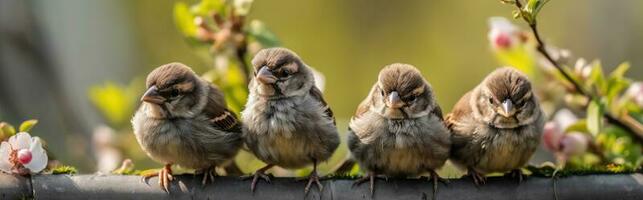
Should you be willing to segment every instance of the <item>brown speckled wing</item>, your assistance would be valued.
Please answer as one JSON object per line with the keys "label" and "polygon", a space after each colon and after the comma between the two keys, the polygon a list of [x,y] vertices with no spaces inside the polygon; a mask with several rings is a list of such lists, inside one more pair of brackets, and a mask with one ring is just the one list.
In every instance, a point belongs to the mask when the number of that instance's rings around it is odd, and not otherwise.
{"label": "brown speckled wing", "polygon": [[375,84],[372,88],[367,97],[359,104],[354,117],[358,117],[357,118],[361,117],[364,113],[368,112],[372,103],[373,93],[374,92],[376,87],[377,87],[377,84]]}
{"label": "brown speckled wing", "polygon": [[330,107],[324,99],[320,90],[315,86],[313,86],[310,91],[310,95],[314,98],[321,102],[324,107],[325,112],[326,116],[333,120],[333,124],[336,124],[335,119],[333,112]]}
{"label": "brown speckled wing", "polygon": [[210,91],[208,97],[208,101],[204,109],[204,114],[210,118],[210,122],[216,127],[222,130],[233,132],[241,132],[241,125],[236,116],[233,112],[228,109],[226,104],[225,99],[221,91],[214,87],[210,85]]}
{"label": "brown speckled wing", "polygon": [[468,92],[462,97],[460,99],[455,105],[453,108],[452,112],[448,114],[445,118],[445,124],[449,130],[450,130],[455,134],[456,134],[453,129],[456,123],[459,119],[461,119],[467,115],[471,114],[472,110],[469,103],[469,100],[471,96],[471,92],[472,91]]}

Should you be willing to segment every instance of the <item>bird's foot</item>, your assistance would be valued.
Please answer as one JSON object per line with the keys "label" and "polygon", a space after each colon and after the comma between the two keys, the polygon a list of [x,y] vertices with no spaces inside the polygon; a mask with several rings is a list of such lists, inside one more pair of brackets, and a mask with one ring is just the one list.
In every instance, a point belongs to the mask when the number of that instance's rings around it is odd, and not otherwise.
{"label": "bird's foot", "polygon": [[486,182],[486,178],[483,174],[478,172],[473,169],[470,168],[468,171],[468,176],[471,176],[476,186],[484,185]]}
{"label": "bird's foot", "polygon": [[388,177],[384,175],[378,175],[372,172],[369,172],[367,175],[357,180],[353,183],[352,187],[355,187],[360,185],[368,181],[370,183],[369,190],[370,188],[371,198],[374,194],[374,189],[375,179],[381,179],[388,182]]}
{"label": "bird's foot", "polygon": [[151,178],[152,177],[158,176],[159,180],[158,182],[160,186],[165,192],[169,193],[169,182],[173,180],[171,165],[167,164],[169,165],[165,165],[162,169],[155,173],[148,174],[142,175],[142,180],[147,183],[147,179]]}
{"label": "bird's foot", "polygon": [[430,172],[430,179],[435,183],[439,182],[445,185],[447,185],[449,184],[449,180],[446,179],[439,176],[438,173],[433,170],[428,171]]}
{"label": "bird's foot", "polygon": [[251,191],[254,193],[257,184],[260,178],[270,184],[271,182],[271,178],[274,177],[270,174],[266,174],[265,171],[269,169],[273,165],[269,165],[265,167],[258,170],[253,174],[251,175],[241,176],[242,180],[245,180],[252,179],[251,187]]}
{"label": "bird's foot", "polygon": [[516,169],[512,170],[506,174],[505,173],[505,177],[516,178],[518,179],[518,182],[519,184],[523,181],[524,175],[521,169]]}
{"label": "bird's foot", "polygon": [[314,182],[320,192],[323,191],[323,186],[320,181],[320,177],[318,175],[317,171],[313,171],[308,177],[308,181],[305,188],[305,194],[309,194],[308,193]]}
{"label": "bird's foot", "polygon": [[438,182],[440,182],[446,185],[450,182],[448,180],[441,177],[433,170],[429,170],[430,174],[430,180],[432,180],[433,184],[433,194],[432,199],[436,199],[437,192],[438,188]]}
{"label": "bird's foot", "polygon": [[207,183],[209,179],[211,181],[209,182],[213,182],[215,177],[219,176],[218,175],[215,167],[211,167],[209,168],[203,169],[202,172],[203,173],[202,184],[204,187]]}

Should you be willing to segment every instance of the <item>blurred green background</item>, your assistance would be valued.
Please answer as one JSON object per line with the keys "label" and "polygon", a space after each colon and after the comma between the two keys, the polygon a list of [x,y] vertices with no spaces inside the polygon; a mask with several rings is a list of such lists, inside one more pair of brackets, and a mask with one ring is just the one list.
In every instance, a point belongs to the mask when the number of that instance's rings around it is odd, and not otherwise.
{"label": "blurred green background", "polygon": [[[95,147],[91,145],[92,134],[105,120],[91,104],[87,94],[91,86],[109,81],[124,85],[144,76],[155,67],[168,62],[183,62],[201,73],[211,69],[212,63],[195,53],[175,26],[172,16],[174,1],[141,0],[137,1],[115,0],[63,0],[57,1],[35,0],[8,0],[0,2],[0,120],[15,123],[27,119],[35,118],[41,121],[32,133],[45,139],[52,152],[63,162],[77,166],[85,173],[96,170]],[[487,34],[488,28],[487,19],[492,16],[511,17],[512,6],[500,4],[497,0],[475,1],[430,1],[420,0],[398,1],[371,0],[255,0],[249,18],[262,20],[280,39],[283,45],[297,52],[305,62],[323,73],[326,78],[325,96],[337,116],[341,130],[345,130],[347,122],[357,105],[365,96],[376,79],[379,69],[388,64],[396,62],[410,63],[418,67],[433,86],[442,109],[447,113],[461,95],[476,85],[486,74],[499,65],[490,50]],[[610,1],[598,0],[576,0],[568,1],[552,0],[540,15],[540,30],[549,43],[572,51],[575,57],[600,58],[608,71],[623,61],[631,61],[632,67],[626,76],[639,80],[643,78],[643,15],[643,1],[631,0]],[[122,145],[138,148],[130,139]],[[154,163],[143,163],[143,167],[161,166]]]}

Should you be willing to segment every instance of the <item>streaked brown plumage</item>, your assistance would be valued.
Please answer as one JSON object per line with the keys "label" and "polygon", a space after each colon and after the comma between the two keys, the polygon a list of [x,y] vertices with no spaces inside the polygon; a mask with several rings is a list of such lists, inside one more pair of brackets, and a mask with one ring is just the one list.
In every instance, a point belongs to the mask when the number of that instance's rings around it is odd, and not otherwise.
{"label": "streaked brown plumage", "polygon": [[227,109],[226,102],[221,91],[208,82],[200,78],[188,67],[180,63],[170,63],[159,67],[149,74],[146,81],[147,89],[141,100],[142,104],[132,120],[134,132],[139,143],[144,151],[153,159],[166,165],[159,173],[159,183],[167,192],[169,181],[172,179],[170,165],[177,164],[183,167],[204,171],[203,185],[207,182],[207,178],[213,178],[214,167],[228,165],[236,154],[242,145],[241,132],[241,125],[234,114]]}
{"label": "streaked brown plumage", "polygon": [[364,170],[368,171],[368,175],[355,183],[359,184],[370,180],[371,195],[373,192],[374,179],[377,175],[396,176],[416,176],[429,171],[434,182],[434,189],[437,189],[437,182],[440,178],[434,171],[443,165],[448,158],[450,145],[450,134],[444,125],[441,110],[436,101],[431,87],[416,68],[410,65],[397,63],[387,66],[381,70],[377,81],[366,98],[359,106],[349,125],[348,144],[354,158]]}
{"label": "streaked brown plumage", "polygon": [[269,180],[265,171],[275,165],[287,168],[299,168],[312,164],[314,168],[305,189],[306,194],[314,182],[322,190],[317,173],[317,164],[328,159],[340,143],[332,112],[324,100],[320,91],[315,85],[311,69],[293,52],[284,48],[271,48],[259,51],[252,61],[255,74],[249,86],[250,94],[241,118],[244,123],[244,136],[247,146],[254,155],[269,165],[258,170],[252,177],[251,189],[253,192],[259,178]]}
{"label": "streaked brown plumage", "polygon": [[466,168],[476,184],[485,183],[484,174],[494,172],[505,172],[510,171],[521,180],[522,176],[520,169],[527,163],[539,144],[544,124],[544,117],[536,97],[532,91],[530,82],[526,76],[513,68],[506,67],[498,69],[491,73],[475,88],[466,94],[458,101],[453,110],[446,118],[446,124],[453,134],[451,159],[456,165]]}

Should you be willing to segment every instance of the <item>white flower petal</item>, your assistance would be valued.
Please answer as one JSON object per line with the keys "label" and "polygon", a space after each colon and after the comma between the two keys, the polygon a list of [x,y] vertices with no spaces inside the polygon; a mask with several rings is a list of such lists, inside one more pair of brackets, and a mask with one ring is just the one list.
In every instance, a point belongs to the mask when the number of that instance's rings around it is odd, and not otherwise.
{"label": "white flower petal", "polygon": [[568,109],[561,109],[555,113],[552,121],[555,121],[559,125],[561,130],[565,130],[568,127],[572,125],[578,121],[578,119],[574,114],[573,112]]}
{"label": "white flower petal", "polygon": [[9,141],[9,142],[12,146],[12,148],[16,150],[21,149],[26,149],[30,147],[31,140],[31,136],[27,133],[25,132],[21,132],[11,137]]}
{"label": "white flower petal", "polygon": [[48,161],[48,157],[45,151],[42,147],[42,145],[39,139],[35,138],[33,138],[31,145],[30,150],[32,154],[32,161],[24,165],[27,168],[33,173],[37,173],[43,170],[47,165]]}
{"label": "white flower petal", "polygon": [[518,28],[507,19],[503,17],[490,17],[488,21],[489,25],[489,27],[493,30],[497,30],[501,32],[512,33],[519,30]]}
{"label": "white flower petal", "polygon": [[10,145],[8,142],[2,142],[0,145],[0,171],[2,171],[7,173],[11,173],[12,164],[9,162],[9,158],[11,150]]}

